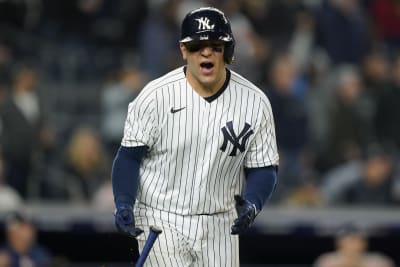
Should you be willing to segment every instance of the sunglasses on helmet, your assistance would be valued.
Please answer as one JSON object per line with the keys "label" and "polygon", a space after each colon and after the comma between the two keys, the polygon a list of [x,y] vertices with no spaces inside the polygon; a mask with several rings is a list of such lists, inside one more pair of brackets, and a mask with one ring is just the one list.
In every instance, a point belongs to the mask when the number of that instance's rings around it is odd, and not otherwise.
{"label": "sunglasses on helmet", "polygon": [[196,41],[193,41],[185,43],[184,44],[186,48],[189,52],[195,52],[199,51],[204,48],[209,47],[215,52],[223,52],[224,46],[224,42]]}

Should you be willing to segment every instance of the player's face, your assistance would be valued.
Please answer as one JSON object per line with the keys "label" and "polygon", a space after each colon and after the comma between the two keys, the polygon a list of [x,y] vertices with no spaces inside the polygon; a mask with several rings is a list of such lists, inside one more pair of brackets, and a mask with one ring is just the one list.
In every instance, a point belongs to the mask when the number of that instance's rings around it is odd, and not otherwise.
{"label": "player's face", "polygon": [[181,51],[183,56],[183,59],[187,61],[187,78],[193,87],[199,87],[208,91],[214,92],[222,87],[225,80],[225,75],[224,48],[224,42],[220,41],[194,41],[182,44],[180,44]]}

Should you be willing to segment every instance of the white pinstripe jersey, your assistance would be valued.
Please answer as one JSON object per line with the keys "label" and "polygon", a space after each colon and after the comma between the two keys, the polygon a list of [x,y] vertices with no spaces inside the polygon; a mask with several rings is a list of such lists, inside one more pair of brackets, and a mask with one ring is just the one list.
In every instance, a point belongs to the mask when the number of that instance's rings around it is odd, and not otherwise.
{"label": "white pinstripe jersey", "polygon": [[227,80],[219,95],[211,101],[200,96],[192,89],[185,76],[184,67],[180,67],[149,83],[129,106],[122,143],[124,147],[148,146],[149,149],[141,164],[137,200],[146,206],[183,215],[210,214],[228,211],[234,209],[234,195],[241,192],[244,182],[244,167],[251,168],[278,165],[279,156],[277,150],[273,117],[269,100],[263,92],[250,82],[235,72],[227,70]]}

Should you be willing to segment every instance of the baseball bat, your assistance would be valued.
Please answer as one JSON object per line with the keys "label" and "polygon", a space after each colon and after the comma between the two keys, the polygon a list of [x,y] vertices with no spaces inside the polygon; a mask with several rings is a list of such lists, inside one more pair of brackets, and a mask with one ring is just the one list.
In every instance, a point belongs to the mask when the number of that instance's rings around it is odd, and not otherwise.
{"label": "baseball bat", "polygon": [[159,234],[162,233],[162,230],[154,226],[150,226],[150,230],[149,235],[146,241],[141,254],[140,255],[136,263],[135,267],[142,267],[150,251],[154,244],[154,243],[158,237]]}

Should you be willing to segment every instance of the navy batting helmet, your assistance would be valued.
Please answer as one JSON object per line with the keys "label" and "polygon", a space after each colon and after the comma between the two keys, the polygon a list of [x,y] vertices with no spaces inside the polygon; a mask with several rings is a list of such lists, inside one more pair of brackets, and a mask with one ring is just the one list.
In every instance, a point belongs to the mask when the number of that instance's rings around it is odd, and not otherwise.
{"label": "navy batting helmet", "polygon": [[235,43],[230,24],[223,12],[218,9],[211,7],[203,7],[194,10],[188,13],[183,20],[181,28],[181,37],[180,42],[183,43],[198,40],[220,40],[225,42],[225,46],[224,59],[226,63],[232,63],[234,58],[234,49]]}

